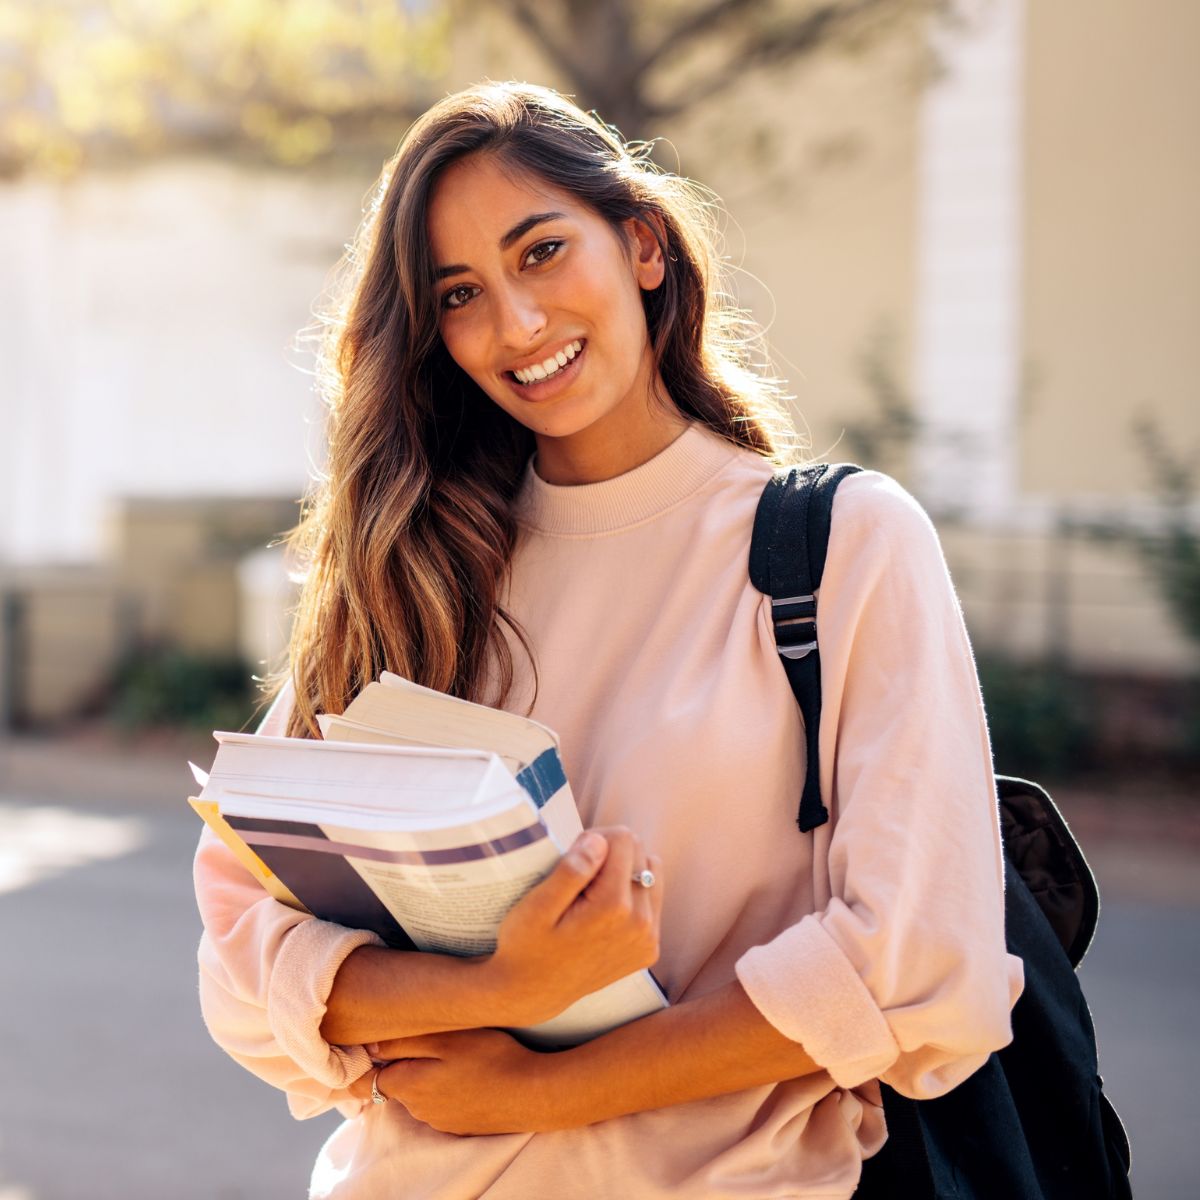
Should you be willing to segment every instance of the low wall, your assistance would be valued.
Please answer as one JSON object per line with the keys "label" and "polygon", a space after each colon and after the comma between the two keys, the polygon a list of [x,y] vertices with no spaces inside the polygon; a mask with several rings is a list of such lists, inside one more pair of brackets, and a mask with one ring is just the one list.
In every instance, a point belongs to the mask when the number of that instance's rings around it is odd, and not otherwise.
{"label": "low wall", "polygon": [[[288,509],[280,503],[217,508],[198,502],[190,506],[151,506],[134,515],[124,550],[109,566],[85,568],[32,568],[0,577],[0,724],[50,724],[103,705],[114,667],[138,646],[168,645],[198,656],[229,657],[240,654],[256,674],[281,664],[295,592],[279,548],[241,551],[247,543],[263,546]],[[943,524],[941,537],[974,643],[979,651],[1030,662],[1050,661],[1084,675],[1172,680],[1200,676],[1200,651],[1178,631],[1136,553],[1120,543],[1103,543],[1079,534],[1007,534]]]}
{"label": "low wall", "polygon": [[1174,678],[1200,674],[1200,649],[1179,631],[1137,553],[1124,543],[1103,541],[1078,533],[1014,534],[951,526],[940,529],[942,541],[975,646],[980,649],[1027,661],[1051,660],[1083,673]]}

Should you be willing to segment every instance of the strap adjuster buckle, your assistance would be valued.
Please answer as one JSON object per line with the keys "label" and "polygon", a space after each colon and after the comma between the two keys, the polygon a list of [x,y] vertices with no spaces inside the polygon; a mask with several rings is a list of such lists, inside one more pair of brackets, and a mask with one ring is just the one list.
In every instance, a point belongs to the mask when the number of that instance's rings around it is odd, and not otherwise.
{"label": "strap adjuster buckle", "polygon": [[777,651],[782,657],[792,660],[801,659],[818,648],[815,595],[798,595],[787,597],[772,598],[772,615]]}

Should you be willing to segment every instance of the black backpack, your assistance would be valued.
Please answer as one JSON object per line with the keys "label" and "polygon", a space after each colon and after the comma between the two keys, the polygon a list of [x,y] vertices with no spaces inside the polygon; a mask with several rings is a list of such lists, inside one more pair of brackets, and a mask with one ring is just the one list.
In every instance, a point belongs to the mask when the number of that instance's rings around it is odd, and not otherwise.
{"label": "black backpack", "polygon": [[[999,775],[996,780],[1005,863],[1005,920],[1007,949],[1024,961],[1025,988],[1012,1013],[1013,1041],[945,1097],[916,1102],[881,1084],[889,1137],[879,1154],[866,1161],[856,1198],[903,1200],[1130,1200],[1129,1143],[1119,1118],[1101,1089],[1093,1024],[1075,973],[1092,939],[1099,912],[1098,892],[1088,864],[1056,806],[1038,784]],[[750,556],[750,577],[755,587],[771,597],[776,644],[803,716],[807,743],[807,772],[797,818],[801,832],[808,832],[829,819],[819,793],[818,742],[821,697],[816,598],[826,557],[835,489],[856,465],[781,469],[767,485],[756,513]]]}

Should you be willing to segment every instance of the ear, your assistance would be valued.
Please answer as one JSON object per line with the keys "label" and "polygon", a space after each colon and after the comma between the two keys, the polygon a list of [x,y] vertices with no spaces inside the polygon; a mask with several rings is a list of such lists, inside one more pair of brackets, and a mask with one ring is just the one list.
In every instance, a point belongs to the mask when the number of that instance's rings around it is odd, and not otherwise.
{"label": "ear", "polygon": [[661,285],[665,276],[665,264],[662,246],[666,241],[665,227],[656,213],[646,213],[637,218],[631,218],[625,222],[633,253],[633,263],[635,275],[640,288],[645,291],[653,291]]}

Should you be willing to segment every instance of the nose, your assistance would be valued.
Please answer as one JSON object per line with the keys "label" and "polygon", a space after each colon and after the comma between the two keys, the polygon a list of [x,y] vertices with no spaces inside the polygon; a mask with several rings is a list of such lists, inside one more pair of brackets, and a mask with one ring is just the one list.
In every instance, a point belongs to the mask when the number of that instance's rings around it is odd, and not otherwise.
{"label": "nose", "polygon": [[501,343],[509,348],[520,351],[535,345],[545,330],[547,323],[546,314],[533,289],[519,283],[510,283],[493,293],[493,317],[496,336]]}

